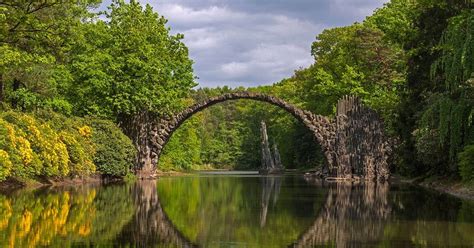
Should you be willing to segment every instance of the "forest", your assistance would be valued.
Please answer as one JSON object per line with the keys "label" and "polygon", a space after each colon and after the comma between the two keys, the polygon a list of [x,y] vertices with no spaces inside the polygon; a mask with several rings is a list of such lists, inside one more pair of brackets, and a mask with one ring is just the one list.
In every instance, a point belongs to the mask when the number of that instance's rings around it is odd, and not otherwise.
{"label": "forest", "polygon": [[[321,115],[334,116],[336,101],[345,95],[354,95],[382,115],[392,145],[391,168],[394,173],[408,177],[440,175],[474,184],[474,2],[470,0],[391,0],[361,22],[347,26],[327,29],[316,35],[310,49],[314,64],[306,68],[297,68],[292,76],[270,85],[249,88],[237,87],[202,88],[198,86],[188,49],[182,40],[186,34],[174,34],[159,10],[135,1],[114,0],[106,11],[98,11],[101,0],[59,1],[7,0],[0,3],[0,181],[10,178],[22,181],[43,178],[81,177],[97,174],[115,177],[127,177],[133,175],[136,151],[131,123],[144,114],[156,119],[178,111],[198,101],[227,92],[242,91],[261,92],[279,97],[299,107]],[[267,124],[271,143],[277,144],[285,168],[306,169],[321,166],[325,160],[310,131],[285,111],[264,103],[246,100],[237,100],[215,105],[195,115],[175,132],[159,161],[159,170],[189,170],[209,168],[242,169],[257,169],[260,165],[260,123],[263,119]]]}

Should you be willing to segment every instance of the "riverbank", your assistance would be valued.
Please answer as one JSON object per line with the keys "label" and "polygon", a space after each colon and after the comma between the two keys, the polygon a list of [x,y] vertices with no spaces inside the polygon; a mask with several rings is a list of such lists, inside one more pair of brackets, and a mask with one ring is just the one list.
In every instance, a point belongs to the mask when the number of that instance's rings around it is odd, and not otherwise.
{"label": "riverbank", "polygon": [[474,201],[474,185],[468,185],[463,183],[458,180],[447,178],[441,178],[438,177],[434,178],[427,178],[419,180],[415,180],[413,183],[421,186],[427,188],[436,190],[445,193],[464,199],[470,200]]}
{"label": "riverbank", "polygon": [[[3,181],[0,181],[0,192],[6,192],[23,188],[37,188],[51,186],[72,186],[88,184],[106,184],[116,182],[128,182],[137,180],[141,179],[134,174],[130,174],[123,177],[118,177],[106,176],[99,174],[92,175],[79,177],[51,178],[22,179],[11,178],[11,177]],[[179,171],[156,171],[152,178],[144,179],[142,180],[156,179],[160,177],[179,176],[186,176],[191,174],[189,172]]]}
{"label": "riverbank", "polygon": [[27,179],[23,179],[9,178],[5,180],[0,182],[0,192],[7,192],[24,188],[38,188],[52,186],[52,187],[59,186],[75,186],[89,184],[104,184],[116,182],[127,181],[131,181],[135,179],[128,177],[121,178],[119,177],[105,177],[102,175],[98,174],[96,175],[91,175],[86,177],[62,178],[47,178]]}
{"label": "riverbank", "polygon": [[428,177],[406,178],[400,177],[396,175],[392,177],[395,179],[394,181],[416,185],[429,189],[444,193],[463,199],[470,200],[474,201],[474,184],[470,185],[463,183],[458,179],[451,178],[447,177],[442,177],[436,176]]}

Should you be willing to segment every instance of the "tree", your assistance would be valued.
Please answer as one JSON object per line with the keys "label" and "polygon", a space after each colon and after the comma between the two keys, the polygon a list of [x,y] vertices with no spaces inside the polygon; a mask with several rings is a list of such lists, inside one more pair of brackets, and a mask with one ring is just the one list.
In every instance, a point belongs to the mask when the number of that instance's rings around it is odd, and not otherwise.
{"label": "tree", "polygon": [[191,61],[188,56],[188,51],[186,47],[181,41],[183,34],[169,35],[169,29],[165,27],[166,19],[154,12],[150,4],[143,8],[136,0],[126,3],[122,1],[113,1],[105,15],[107,20],[96,20],[84,25],[84,40],[77,44],[75,51],[74,61],[71,66],[74,82],[69,91],[75,106],[75,113],[82,115],[89,114],[102,116],[122,121],[143,112],[148,112],[160,115],[169,114],[182,107],[182,100],[195,85]]}
{"label": "tree", "polygon": [[71,42],[75,37],[75,29],[80,25],[82,19],[92,16],[87,10],[98,5],[99,0],[63,1],[6,0],[0,2],[0,18],[1,22],[0,33],[0,56],[2,60],[0,64],[0,102],[8,99],[14,107],[27,108],[34,108],[40,105],[65,105],[65,101],[52,100],[58,96],[58,88],[69,80],[68,73],[63,66],[67,61],[71,46]]}
{"label": "tree", "polygon": [[138,168],[151,168],[156,165],[151,164],[151,150],[146,139],[147,135],[158,118],[163,117],[175,112],[184,106],[184,101],[191,88],[195,86],[192,63],[188,56],[188,49],[182,42],[183,34],[171,35],[169,29],[165,25],[167,20],[154,11],[150,5],[143,7],[136,1],[125,2],[121,0],[112,2],[105,14],[105,20],[93,20],[82,26],[83,40],[78,40],[74,48],[73,63],[69,66],[74,83],[69,86],[68,93],[69,98],[74,106],[74,113],[80,115],[93,115],[114,120],[118,123],[126,135],[130,137],[138,149],[139,154],[137,163]]}

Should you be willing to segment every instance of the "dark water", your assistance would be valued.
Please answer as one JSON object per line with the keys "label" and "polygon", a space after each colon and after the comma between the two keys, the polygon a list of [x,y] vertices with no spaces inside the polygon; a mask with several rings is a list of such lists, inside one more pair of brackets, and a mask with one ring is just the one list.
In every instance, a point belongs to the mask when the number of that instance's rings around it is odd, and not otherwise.
{"label": "dark water", "polygon": [[87,186],[19,191],[0,195],[0,247],[112,247],[194,247],[312,247],[316,246],[347,247],[421,247],[474,246],[474,202],[464,201],[449,196],[407,185],[331,183],[304,180],[301,176],[261,177],[254,175],[227,175],[199,175],[187,177],[162,178],[157,181],[144,181],[129,185]]}

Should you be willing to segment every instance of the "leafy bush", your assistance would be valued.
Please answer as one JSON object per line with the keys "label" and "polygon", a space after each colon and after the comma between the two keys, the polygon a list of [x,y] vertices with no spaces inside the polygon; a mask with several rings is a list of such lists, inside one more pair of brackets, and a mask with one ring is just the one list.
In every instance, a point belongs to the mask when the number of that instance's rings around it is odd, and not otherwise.
{"label": "leafy bush", "polygon": [[416,153],[421,162],[425,165],[429,166],[430,169],[432,169],[440,167],[442,163],[446,160],[446,155],[443,151],[441,146],[439,142],[439,132],[434,129],[417,129],[414,133],[415,141]]}
{"label": "leafy bush", "polygon": [[135,154],[135,149],[132,143],[113,122],[104,120],[77,118],[71,118],[49,111],[40,111],[34,115],[11,111],[7,111],[0,115],[0,181],[10,176],[21,178],[31,178],[38,176],[58,177],[76,175],[89,175],[97,170],[104,174],[116,176],[124,176],[128,174],[133,163]]}
{"label": "leafy bush", "polygon": [[0,181],[6,179],[6,177],[10,175],[12,164],[9,155],[6,151],[0,149]]}
{"label": "leafy bush", "polygon": [[467,145],[462,152],[460,152],[458,156],[459,160],[459,171],[463,181],[468,182],[473,182],[474,180],[474,145]]}
{"label": "leafy bush", "polygon": [[32,150],[30,142],[27,140],[24,132],[14,125],[0,118],[0,150],[3,151],[1,157],[1,163],[2,167],[0,172],[1,176],[0,180],[4,179],[11,174],[18,177],[28,177],[40,174],[43,165],[37,154]]}
{"label": "leafy bush", "polygon": [[92,133],[92,139],[96,147],[96,153],[94,159],[94,163],[97,167],[97,170],[104,174],[114,176],[124,176],[130,173],[135,158],[136,152],[135,148],[130,139],[124,135],[117,125],[110,121],[95,119],[88,119],[87,123],[93,128]]}
{"label": "leafy bush", "polygon": [[47,120],[48,124],[58,131],[61,141],[66,145],[69,156],[69,160],[70,174],[77,175],[87,175],[95,172],[96,168],[93,162],[95,154],[95,147],[92,140],[92,128],[85,124],[85,120],[81,118],[68,118],[62,115],[49,111],[41,111],[36,114],[37,117],[42,120]]}
{"label": "leafy bush", "polygon": [[[34,174],[38,175],[53,176],[64,176],[68,175],[70,171],[69,164],[69,156],[66,145],[62,141],[60,137],[56,131],[52,129],[48,123],[42,123],[31,116],[22,113],[12,112],[8,112],[4,115],[3,119],[12,124],[19,130],[19,133],[25,133],[26,142],[22,140],[22,137],[15,139],[20,145],[27,149],[29,143],[33,152],[38,156],[40,163],[34,163]],[[16,176],[25,177],[31,176],[32,171],[25,168],[19,168],[13,171],[18,174]],[[23,157],[26,155],[20,148],[20,153]],[[24,146],[20,144],[25,143]]]}

